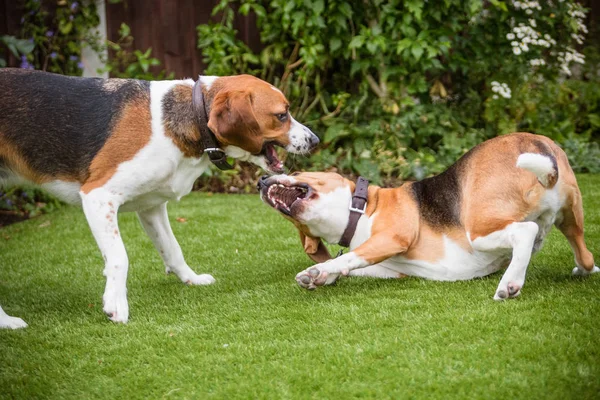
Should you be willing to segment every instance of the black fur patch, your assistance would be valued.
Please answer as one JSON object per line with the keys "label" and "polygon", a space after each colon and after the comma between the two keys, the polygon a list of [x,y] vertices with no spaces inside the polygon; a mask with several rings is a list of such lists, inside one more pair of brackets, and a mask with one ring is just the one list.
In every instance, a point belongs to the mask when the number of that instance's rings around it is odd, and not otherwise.
{"label": "black fur patch", "polygon": [[[52,176],[66,175],[84,178],[92,160],[110,136],[115,123],[119,119],[125,103],[139,97],[149,98],[149,82],[134,80],[106,80],[98,78],[88,78],[70,77],[48,73],[15,69],[1,69],[0,74],[0,134],[19,151],[33,170]],[[110,87],[105,86],[108,82],[112,83]]]}
{"label": "black fur patch", "polygon": [[538,139],[537,139],[533,141],[534,146],[539,150],[539,154],[541,154],[548,157],[551,161],[555,172],[558,173],[558,167],[556,158],[547,144],[542,141]]}
{"label": "black fur patch", "polygon": [[478,148],[478,145],[464,155],[454,164],[441,174],[412,183],[412,190],[413,196],[419,207],[421,218],[430,225],[436,227],[446,227],[461,226],[461,220],[460,216],[462,196],[460,183],[462,172],[467,161]]}

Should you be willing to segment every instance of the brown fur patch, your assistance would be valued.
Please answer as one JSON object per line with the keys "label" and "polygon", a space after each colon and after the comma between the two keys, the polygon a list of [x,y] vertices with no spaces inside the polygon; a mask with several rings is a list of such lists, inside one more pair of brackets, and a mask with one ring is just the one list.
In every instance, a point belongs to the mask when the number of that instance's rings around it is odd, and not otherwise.
{"label": "brown fur patch", "polygon": [[292,119],[288,116],[286,121],[282,122],[277,119],[276,114],[286,113],[289,107],[289,103],[283,94],[275,89],[268,83],[250,75],[241,75],[218,78],[206,93],[206,99],[210,107],[209,128],[213,131],[220,142],[226,145],[233,145],[255,154],[261,151],[264,141],[275,141],[281,145],[286,147],[289,143],[288,133]]}
{"label": "brown fur patch", "polygon": [[183,153],[185,157],[191,157],[198,158],[202,155],[203,151],[200,141],[200,133],[197,126],[192,105],[192,86],[180,84],[173,87],[165,96],[162,101],[163,115],[165,134],[172,139],[175,144]]}
{"label": "brown fur patch", "polygon": [[117,121],[111,135],[103,147],[94,158],[90,165],[88,178],[83,185],[81,190],[86,194],[96,188],[103,186],[114,174],[120,164],[133,158],[142,148],[148,144],[152,133],[151,126],[151,121],[150,102],[149,98],[138,98],[126,104],[125,104],[122,111],[120,120]]}

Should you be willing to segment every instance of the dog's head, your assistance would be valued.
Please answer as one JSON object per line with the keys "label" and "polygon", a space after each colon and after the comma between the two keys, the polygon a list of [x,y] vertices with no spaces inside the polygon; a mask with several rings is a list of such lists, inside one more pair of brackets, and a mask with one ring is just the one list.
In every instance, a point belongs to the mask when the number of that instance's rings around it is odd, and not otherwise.
{"label": "dog's head", "polygon": [[258,187],[262,199],[265,203],[279,211],[283,216],[294,223],[300,233],[300,237],[306,253],[316,262],[323,262],[330,258],[330,254],[322,242],[321,237],[330,243],[337,243],[342,236],[348,222],[350,206],[355,183],[335,173],[311,172],[306,172],[289,175],[264,176],[259,180]]}
{"label": "dog's head", "polygon": [[278,159],[275,146],[284,147],[289,153],[305,154],[318,145],[319,139],[311,130],[296,121],[289,113],[289,103],[281,91],[264,81],[249,75],[234,76],[218,78],[213,82],[208,92],[212,99],[208,125],[229,156],[251,162],[272,173],[279,173],[283,171],[283,163]]}

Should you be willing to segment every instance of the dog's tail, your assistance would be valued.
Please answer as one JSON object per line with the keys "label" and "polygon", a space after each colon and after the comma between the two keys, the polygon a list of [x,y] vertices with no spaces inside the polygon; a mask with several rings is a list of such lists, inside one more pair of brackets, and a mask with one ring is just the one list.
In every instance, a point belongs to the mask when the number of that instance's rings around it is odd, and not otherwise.
{"label": "dog's tail", "polygon": [[549,189],[555,186],[558,179],[558,170],[556,158],[551,154],[527,153],[522,153],[517,160],[516,166],[520,168],[531,172],[535,174],[539,181],[544,187]]}

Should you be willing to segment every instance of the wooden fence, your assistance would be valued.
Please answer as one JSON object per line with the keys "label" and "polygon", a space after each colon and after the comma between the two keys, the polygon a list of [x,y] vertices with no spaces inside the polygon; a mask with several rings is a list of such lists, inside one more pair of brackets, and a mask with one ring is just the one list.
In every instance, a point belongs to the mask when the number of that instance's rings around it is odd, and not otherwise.
{"label": "wooden fence", "polygon": [[[197,48],[198,39],[196,26],[208,22],[211,18],[212,9],[219,2],[216,0],[125,0],[114,5],[106,1],[106,16],[107,36],[109,40],[116,41],[119,37],[119,29],[122,23],[129,25],[136,49],[145,50],[151,47],[153,56],[160,60],[161,64],[156,70],[164,69],[174,73],[176,78],[194,77],[203,72],[204,66],[201,53]],[[18,35],[20,30],[21,8],[21,0],[0,0],[0,34]],[[261,47],[260,40],[254,16],[236,17],[235,26],[239,33],[239,37],[253,49],[258,51]],[[10,56],[9,65],[18,67],[18,60]],[[51,0],[41,0],[45,2],[51,2]]]}
{"label": "wooden fence", "polygon": [[[201,53],[197,48],[198,39],[196,25],[209,22],[213,8],[218,0],[128,0],[117,4],[107,4],[106,8],[107,22],[107,33],[110,40],[118,38],[118,31],[122,21],[130,26],[136,49],[146,49],[152,46],[152,54],[161,61],[161,67],[170,72],[174,72],[176,78],[187,77],[194,77],[203,72],[204,66]],[[239,17],[235,22],[235,27],[239,33],[239,37],[256,50],[260,48],[259,35],[255,25],[254,16]]]}

